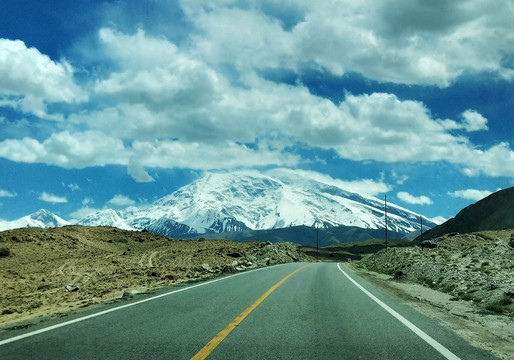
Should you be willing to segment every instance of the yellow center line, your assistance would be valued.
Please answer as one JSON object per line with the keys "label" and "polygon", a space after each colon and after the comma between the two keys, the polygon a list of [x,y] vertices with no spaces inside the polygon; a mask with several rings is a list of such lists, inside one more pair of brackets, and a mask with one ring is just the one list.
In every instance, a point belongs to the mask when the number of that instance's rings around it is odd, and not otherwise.
{"label": "yellow center line", "polygon": [[269,289],[262,295],[250,306],[245,310],[230,323],[222,330],[194,356],[190,360],[202,360],[209,356],[212,352],[228,335],[233,329],[237,326],[267,297],[276,289],[295,274],[309,265],[305,265],[290,274],[274,285]]}

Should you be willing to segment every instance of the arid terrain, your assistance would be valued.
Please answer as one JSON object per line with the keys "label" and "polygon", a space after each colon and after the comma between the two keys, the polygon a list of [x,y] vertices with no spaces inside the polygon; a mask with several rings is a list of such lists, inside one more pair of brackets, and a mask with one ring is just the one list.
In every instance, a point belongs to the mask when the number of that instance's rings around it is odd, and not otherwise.
{"label": "arid terrain", "polygon": [[8,248],[8,255],[0,256],[0,329],[28,321],[37,321],[37,317],[65,313],[70,310],[122,297],[125,291],[138,290],[144,291],[212,277],[227,273],[280,263],[309,260],[296,247],[288,243],[278,244],[251,242],[237,242],[225,240],[176,240],[146,232],[136,232],[107,227],[68,226],[48,229],[28,228],[0,232],[0,248]]}

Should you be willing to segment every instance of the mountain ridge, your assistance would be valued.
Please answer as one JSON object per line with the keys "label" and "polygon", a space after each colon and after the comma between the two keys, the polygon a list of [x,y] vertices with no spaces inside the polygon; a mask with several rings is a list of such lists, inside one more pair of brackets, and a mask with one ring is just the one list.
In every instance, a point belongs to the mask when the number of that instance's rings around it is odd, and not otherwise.
{"label": "mountain ridge", "polygon": [[[514,187],[510,187],[496,192],[479,201],[464,208],[454,217],[439,225],[423,233],[423,239],[427,240],[439,237],[449,233],[463,233],[492,230],[500,230],[508,228],[514,228]],[[420,236],[414,241],[421,241]]]}

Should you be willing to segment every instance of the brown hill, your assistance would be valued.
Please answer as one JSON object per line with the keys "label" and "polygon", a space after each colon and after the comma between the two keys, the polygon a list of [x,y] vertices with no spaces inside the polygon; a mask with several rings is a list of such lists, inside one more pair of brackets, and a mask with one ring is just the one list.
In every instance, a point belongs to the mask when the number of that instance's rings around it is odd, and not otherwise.
{"label": "brown hill", "polygon": [[[483,199],[461,210],[455,217],[450,219],[444,223],[429,230],[423,234],[423,239],[426,240],[436,238],[451,233],[467,233],[480,231],[510,229],[514,227],[514,186],[494,193]],[[420,240],[419,236],[416,240]]]}
{"label": "brown hill", "polygon": [[0,254],[0,276],[2,288],[0,292],[0,327],[39,316],[60,313],[115,298],[120,299],[125,291],[137,289],[148,290],[216,276],[229,272],[241,271],[271,264],[309,260],[304,254],[298,252],[296,247],[287,243],[277,244],[250,242],[237,242],[225,240],[174,240],[167,237],[146,232],[127,231],[109,227],[66,226],[52,229],[28,228],[0,232],[0,249],[7,249]]}

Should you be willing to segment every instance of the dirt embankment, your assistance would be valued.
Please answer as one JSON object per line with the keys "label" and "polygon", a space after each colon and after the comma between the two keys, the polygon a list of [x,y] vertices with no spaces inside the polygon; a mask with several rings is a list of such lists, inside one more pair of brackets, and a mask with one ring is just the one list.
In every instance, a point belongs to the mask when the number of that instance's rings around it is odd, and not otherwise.
{"label": "dirt embankment", "polygon": [[393,292],[424,313],[439,320],[459,333],[474,345],[487,349],[503,359],[511,359],[514,352],[514,229],[509,230],[480,232],[467,234],[451,234],[435,239],[437,247],[429,249],[419,247],[388,248],[378,252],[352,264],[362,274],[379,285]]}
{"label": "dirt embankment", "polygon": [[297,250],[294,245],[286,243],[279,244],[248,242],[243,243],[224,240],[176,240],[146,232],[134,232],[105,227],[66,226],[61,228],[43,229],[30,228],[0,232],[0,248],[5,249],[0,259],[0,327],[7,327],[11,324],[29,320],[45,315],[57,314],[122,296],[125,291],[134,289],[147,290],[220,275],[280,263],[309,260],[307,256]]}

